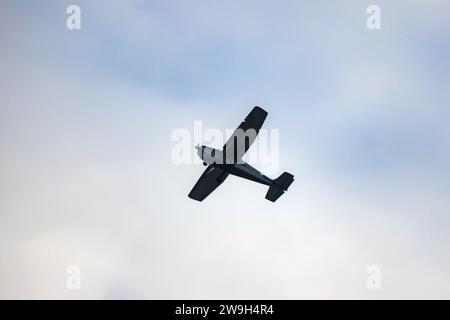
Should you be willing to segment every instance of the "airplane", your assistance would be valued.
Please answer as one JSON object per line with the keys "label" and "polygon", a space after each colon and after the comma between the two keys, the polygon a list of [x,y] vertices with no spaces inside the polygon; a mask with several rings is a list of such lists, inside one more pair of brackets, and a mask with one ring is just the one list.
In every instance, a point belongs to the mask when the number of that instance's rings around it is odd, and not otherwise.
{"label": "airplane", "polygon": [[294,180],[294,176],[286,171],[275,179],[269,178],[241,159],[254,141],[268,114],[265,110],[256,105],[231,136],[221,150],[216,149],[205,146],[196,146],[197,152],[204,165],[207,167],[187,197],[198,201],[202,201],[218,187],[230,174],[270,186],[265,198],[274,203],[288,188]]}

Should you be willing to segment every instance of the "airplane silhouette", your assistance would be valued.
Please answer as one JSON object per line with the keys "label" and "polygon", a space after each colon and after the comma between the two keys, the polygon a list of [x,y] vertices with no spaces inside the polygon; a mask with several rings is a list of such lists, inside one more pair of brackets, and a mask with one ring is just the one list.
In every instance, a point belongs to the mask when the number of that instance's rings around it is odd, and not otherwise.
{"label": "airplane silhouette", "polygon": [[247,163],[242,160],[242,158],[256,138],[268,114],[264,109],[256,106],[239,126],[225,144],[222,150],[215,149],[205,146],[196,146],[197,152],[204,165],[208,166],[191,191],[188,196],[195,200],[202,201],[220,185],[227,177],[230,174],[263,184],[268,185],[269,189],[265,198],[273,202],[275,202],[288,188],[294,180],[294,176],[292,174],[285,172],[275,179],[271,179],[264,175]]}

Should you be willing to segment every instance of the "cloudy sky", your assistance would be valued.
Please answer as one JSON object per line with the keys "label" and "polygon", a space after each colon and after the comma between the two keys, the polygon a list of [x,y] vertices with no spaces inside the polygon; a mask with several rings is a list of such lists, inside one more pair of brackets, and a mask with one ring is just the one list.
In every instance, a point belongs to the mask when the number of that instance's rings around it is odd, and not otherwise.
{"label": "cloudy sky", "polygon": [[[450,298],[450,41],[450,2],[445,0],[413,1],[246,1],[6,1],[0,2],[0,298],[120,299],[125,298],[173,299],[226,298],[280,299],[323,298]],[[192,129],[195,120],[201,120],[206,128],[230,129],[238,125],[255,104],[270,112],[264,127],[280,129],[279,172],[288,171],[297,177],[287,193],[274,204],[264,199],[267,188],[232,176],[201,204],[186,197],[205,167],[198,164],[175,165],[171,158],[171,134],[178,128]],[[66,29],[66,8],[73,3],[81,7],[81,30]],[[373,3],[381,8],[381,30],[370,31],[366,26],[367,7]],[[68,265],[80,266],[81,289],[67,290]],[[376,266],[380,269],[381,288],[369,291],[367,267]]]}

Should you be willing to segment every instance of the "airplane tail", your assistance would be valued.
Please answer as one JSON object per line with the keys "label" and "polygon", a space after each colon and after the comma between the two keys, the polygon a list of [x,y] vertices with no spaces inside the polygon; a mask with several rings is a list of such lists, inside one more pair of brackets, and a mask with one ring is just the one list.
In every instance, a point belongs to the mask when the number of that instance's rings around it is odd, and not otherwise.
{"label": "airplane tail", "polygon": [[283,174],[278,177],[278,178],[273,180],[273,184],[270,186],[265,198],[273,202],[275,202],[288,188],[294,180],[294,176],[290,173],[284,172]]}

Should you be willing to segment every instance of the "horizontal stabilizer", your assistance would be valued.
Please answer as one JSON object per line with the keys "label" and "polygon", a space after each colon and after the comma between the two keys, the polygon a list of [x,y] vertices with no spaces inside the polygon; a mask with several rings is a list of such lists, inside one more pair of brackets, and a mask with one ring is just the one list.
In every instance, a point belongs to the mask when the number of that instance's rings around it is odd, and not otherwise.
{"label": "horizontal stabilizer", "polygon": [[291,185],[294,180],[294,176],[292,174],[285,172],[284,173],[277,178],[278,179],[273,180],[274,183],[279,186],[282,190],[287,191],[288,187]]}
{"label": "horizontal stabilizer", "polygon": [[275,202],[284,192],[282,189],[275,185],[271,185],[267,193],[265,198],[273,202]]}
{"label": "horizontal stabilizer", "polygon": [[294,181],[294,177],[291,173],[284,172],[284,173],[274,180],[267,193],[265,198],[273,202],[274,202],[285,192],[292,183]]}

